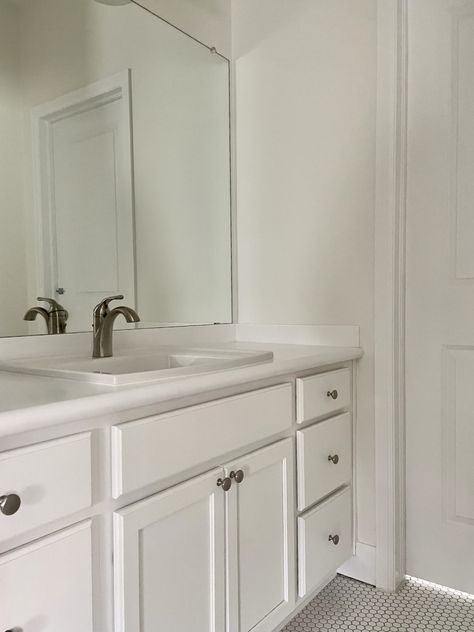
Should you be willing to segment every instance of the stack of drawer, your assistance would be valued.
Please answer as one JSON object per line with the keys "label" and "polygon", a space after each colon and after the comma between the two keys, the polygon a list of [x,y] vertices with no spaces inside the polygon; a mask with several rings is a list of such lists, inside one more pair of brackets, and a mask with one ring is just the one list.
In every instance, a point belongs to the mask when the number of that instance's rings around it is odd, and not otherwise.
{"label": "stack of drawer", "polygon": [[[91,632],[93,628],[92,619],[92,549],[91,520],[86,520],[60,530],[53,529],[55,521],[67,519],[70,523],[74,522],[74,515],[89,508],[92,504],[91,485],[91,433],[85,433],[0,453],[0,550],[7,551],[0,555],[0,630],[67,630],[71,632]],[[38,537],[47,529],[49,536]],[[25,540],[29,543],[17,546]]]}
{"label": "stack of drawer", "polygon": [[351,491],[352,467],[352,424],[350,411],[351,401],[351,369],[344,369],[296,379],[297,403],[297,423],[305,426],[296,435],[297,444],[298,516],[299,596],[303,597],[314,591],[352,555],[352,495]]}

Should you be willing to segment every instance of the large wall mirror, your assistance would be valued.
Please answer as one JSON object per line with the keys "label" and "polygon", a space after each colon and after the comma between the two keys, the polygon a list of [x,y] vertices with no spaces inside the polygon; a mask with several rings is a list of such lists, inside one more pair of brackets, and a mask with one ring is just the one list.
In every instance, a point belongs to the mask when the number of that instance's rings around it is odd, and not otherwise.
{"label": "large wall mirror", "polygon": [[229,61],[132,2],[112,7],[93,0],[0,0],[0,297],[0,337],[46,333],[45,320],[24,321],[25,312],[34,305],[47,306],[36,297],[50,297],[64,306],[69,313],[67,332],[90,331],[92,309],[105,295],[124,294],[124,303],[138,310],[143,326],[170,326],[186,324],[222,323],[231,322],[231,242],[229,120]]}

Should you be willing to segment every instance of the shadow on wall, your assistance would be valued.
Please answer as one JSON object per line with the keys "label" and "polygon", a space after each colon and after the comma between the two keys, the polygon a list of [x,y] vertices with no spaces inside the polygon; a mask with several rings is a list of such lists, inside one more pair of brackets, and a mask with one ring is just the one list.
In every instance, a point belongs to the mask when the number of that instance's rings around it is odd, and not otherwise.
{"label": "shadow on wall", "polygon": [[317,4],[312,0],[293,0],[289,2],[285,0],[231,0],[239,3],[239,10],[232,13],[233,31],[239,33],[238,42],[234,41],[233,58],[237,59],[244,56],[253,50],[260,47],[266,40],[272,38],[280,31],[291,29],[291,24],[297,22],[304,23],[306,14],[311,11],[311,4]]}

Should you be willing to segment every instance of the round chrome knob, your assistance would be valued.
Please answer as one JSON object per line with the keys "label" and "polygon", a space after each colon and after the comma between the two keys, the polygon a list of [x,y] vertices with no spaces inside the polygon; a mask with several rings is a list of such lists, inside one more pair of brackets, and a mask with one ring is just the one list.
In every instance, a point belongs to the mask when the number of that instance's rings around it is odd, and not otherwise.
{"label": "round chrome knob", "polygon": [[336,453],[335,455],[329,455],[328,457],[328,461],[333,463],[333,464],[337,465],[339,461],[339,457]]}
{"label": "round chrome knob", "polygon": [[217,486],[222,487],[223,491],[227,492],[228,491],[229,491],[232,485],[232,480],[228,477],[224,477],[226,478],[219,478],[217,481]]}
{"label": "round chrome knob", "polygon": [[340,540],[340,536],[338,535],[329,535],[329,536],[328,540],[337,546],[339,544]]}
{"label": "round chrome knob", "polygon": [[338,398],[338,392],[335,388],[334,390],[330,391],[327,392],[327,397],[332,399],[335,400]]}
{"label": "round chrome knob", "polygon": [[238,484],[242,483],[242,482],[244,479],[244,472],[241,470],[237,470],[236,472],[232,471],[230,474],[230,478],[234,479]]}
{"label": "round chrome knob", "polygon": [[21,505],[21,498],[16,494],[9,494],[0,496],[0,510],[4,515],[9,516],[14,515],[19,509]]}

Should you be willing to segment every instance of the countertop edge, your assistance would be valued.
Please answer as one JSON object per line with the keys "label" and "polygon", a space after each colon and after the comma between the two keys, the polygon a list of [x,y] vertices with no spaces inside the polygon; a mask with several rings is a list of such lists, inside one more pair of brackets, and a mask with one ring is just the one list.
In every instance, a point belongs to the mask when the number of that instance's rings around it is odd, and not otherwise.
{"label": "countertop edge", "polygon": [[[124,412],[159,403],[197,395],[268,379],[282,377],[289,374],[359,359],[363,356],[363,350],[359,347],[348,347],[332,348],[314,347],[314,353],[252,366],[215,372],[134,386],[102,393],[10,410],[0,413],[0,437],[5,437],[80,421]],[[52,378],[39,378],[46,380]]]}

